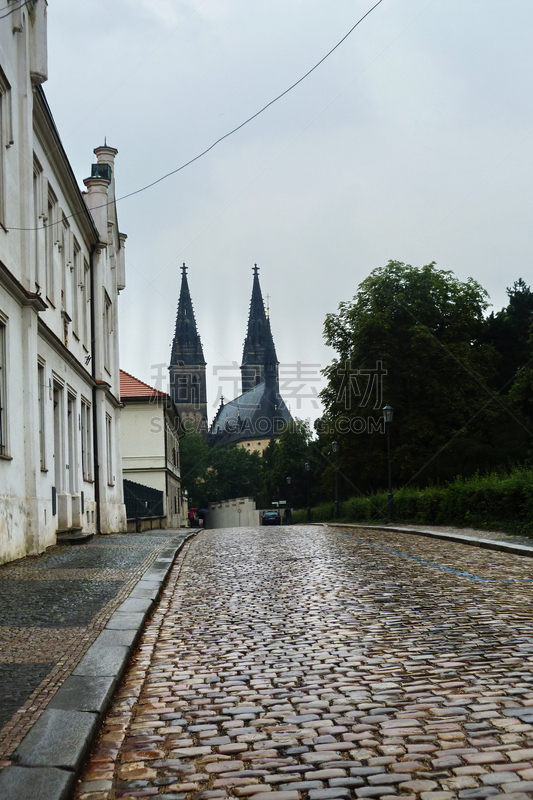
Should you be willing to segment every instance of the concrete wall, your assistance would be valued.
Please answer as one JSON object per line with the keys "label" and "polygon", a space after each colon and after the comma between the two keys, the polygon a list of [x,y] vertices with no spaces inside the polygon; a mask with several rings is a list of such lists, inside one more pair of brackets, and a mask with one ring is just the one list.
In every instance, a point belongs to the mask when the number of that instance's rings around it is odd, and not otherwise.
{"label": "concrete wall", "polygon": [[209,513],[206,522],[206,528],[245,527],[250,526],[254,527],[260,524],[259,516],[260,512],[256,510],[255,501],[250,498],[238,498],[214,504],[210,504]]}

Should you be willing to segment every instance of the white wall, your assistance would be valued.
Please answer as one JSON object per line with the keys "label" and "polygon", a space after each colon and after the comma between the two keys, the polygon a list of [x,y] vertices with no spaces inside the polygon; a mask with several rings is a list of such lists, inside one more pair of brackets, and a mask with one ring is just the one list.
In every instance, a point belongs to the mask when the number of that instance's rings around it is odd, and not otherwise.
{"label": "white wall", "polygon": [[[102,532],[126,530],[122,480],[118,356],[117,297],[124,284],[124,235],[119,235],[114,204],[107,206],[96,228],[60,141],[39,84],[46,80],[46,0],[38,0],[33,4],[21,4],[0,27],[0,319],[5,341],[4,352],[0,354],[1,409],[7,435],[4,451],[0,453],[0,563],[42,551],[55,542],[57,529],[74,526],[93,532],[96,523],[94,478],[99,477]],[[99,472],[94,466],[92,479],[84,480],[81,462],[81,398],[91,405],[91,428],[98,433]],[[97,160],[112,165],[111,181],[99,182],[105,200],[114,198],[114,149],[97,147]],[[106,348],[101,316],[104,287],[113,305]],[[113,473],[108,475],[105,430],[106,415],[113,421],[109,452]],[[54,415],[53,381],[62,391],[63,403],[59,414]],[[90,330],[90,302],[99,302],[94,331]],[[58,490],[56,515],[52,513],[52,487]],[[44,387],[40,387],[38,363],[44,367]],[[44,434],[44,464],[42,458],[42,430]],[[104,365],[104,348],[110,355]],[[53,435],[58,427],[63,435]]]}
{"label": "white wall", "polygon": [[244,527],[254,527],[260,525],[260,512],[256,510],[255,501],[250,498],[238,498],[209,505],[209,514],[206,521],[206,527],[211,528]]}
{"label": "white wall", "polygon": [[[167,528],[177,528],[185,524],[181,505],[181,486],[179,466],[172,463],[172,447],[176,448],[179,461],[179,433],[175,426],[176,420],[166,407],[166,399],[158,399],[154,402],[141,401],[136,403],[134,399],[123,398],[124,402],[121,418],[122,440],[122,459],[123,477],[163,492],[164,504],[164,513],[167,518]],[[167,452],[165,457],[165,442]]]}

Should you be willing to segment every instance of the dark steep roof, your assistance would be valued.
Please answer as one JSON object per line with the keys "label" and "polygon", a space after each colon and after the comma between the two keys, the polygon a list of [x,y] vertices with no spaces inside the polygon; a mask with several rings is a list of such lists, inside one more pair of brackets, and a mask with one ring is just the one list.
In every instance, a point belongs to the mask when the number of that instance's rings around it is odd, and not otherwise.
{"label": "dark steep roof", "polygon": [[219,408],[211,427],[210,434],[212,441],[228,443],[251,439],[257,437],[261,438],[279,435],[282,427],[291,421],[292,417],[277,389],[273,394],[269,389],[266,382],[262,382],[243,394]]}
{"label": "dark steep roof", "polygon": [[183,263],[182,270],[182,280],[175,328],[175,332],[171,356],[171,365],[183,364],[184,366],[205,365],[205,361],[200,337],[198,333],[194,313],[190,292],[187,279],[186,267]]}
{"label": "dark steep roof", "polygon": [[255,365],[260,364],[264,364],[265,358],[265,349],[270,346],[275,349],[269,321],[266,314],[260,286],[257,265],[255,265],[254,270],[252,294],[251,298],[247,333],[243,350],[242,365],[251,364]]}

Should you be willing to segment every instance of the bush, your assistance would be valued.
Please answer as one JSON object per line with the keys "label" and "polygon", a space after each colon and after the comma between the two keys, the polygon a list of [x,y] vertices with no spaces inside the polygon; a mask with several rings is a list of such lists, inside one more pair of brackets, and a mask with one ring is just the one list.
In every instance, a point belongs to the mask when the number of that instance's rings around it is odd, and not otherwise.
{"label": "bush", "polygon": [[[459,476],[445,487],[432,486],[422,489],[407,487],[394,491],[394,521],[423,524],[439,524],[475,527],[533,535],[533,471],[517,468],[507,473],[494,472],[484,475],[477,474],[466,480]],[[340,521],[378,524],[382,521],[387,521],[387,493],[382,492],[367,496],[352,497],[340,505]],[[334,521],[335,503],[324,503],[310,510],[312,521]],[[293,513],[293,521],[306,522],[308,512],[304,510]]]}

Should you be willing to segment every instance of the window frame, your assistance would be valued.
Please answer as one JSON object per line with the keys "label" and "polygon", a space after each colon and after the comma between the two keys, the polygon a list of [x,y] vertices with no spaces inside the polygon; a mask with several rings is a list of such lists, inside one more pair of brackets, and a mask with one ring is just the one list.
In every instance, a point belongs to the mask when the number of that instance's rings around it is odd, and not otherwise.
{"label": "window frame", "polygon": [[105,419],[106,456],[107,476],[107,482],[108,486],[114,486],[115,484],[113,472],[113,455],[112,416],[106,412]]}
{"label": "window frame", "polygon": [[104,336],[103,349],[104,367],[110,375],[112,372],[112,334],[113,330],[112,319],[112,302],[106,290],[104,288],[103,328]]}
{"label": "window frame", "polygon": [[46,381],[46,363],[38,358],[37,368],[38,392],[38,408],[39,430],[40,470],[47,473],[46,446],[46,390],[48,387]]}
{"label": "window frame", "polygon": [[7,380],[8,368],[7,357],[8,351],[7,344],[8,334],[7,317],[0,313],[0,457],[9,458],[9,401]]}
{"label": "window frame", "polygon": [[12,109],[11,86],[4,72],[0,66],[0,224],[6,231],[6,184],[5,180],[6,166],[6,150],[14,144],[12,114]]}
{"label": "window frame", "polygon": [[46,216],[44,219],[45,225],[45,269],[46,291],[46,298],[51,305],[55,308],[55,273],[54,269],[55,255],[55,249],[57,241],[57,231],[55,231],[59,207],[57,197],[49,185],[48,190]]}
{"label": "window frame", "polygon": [[81,432],[81,449],[82,477],[85,482],[93,482],[93,451],[92,428],[92,404],[82,396],[81,399],[81,418],[80,422]]}

